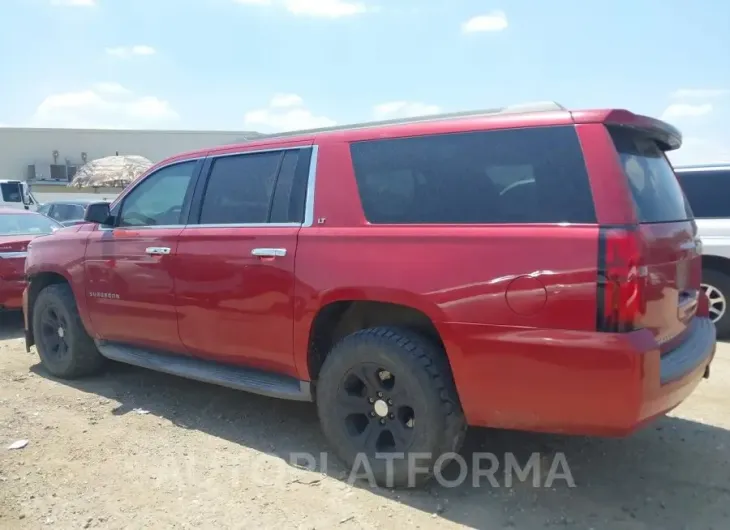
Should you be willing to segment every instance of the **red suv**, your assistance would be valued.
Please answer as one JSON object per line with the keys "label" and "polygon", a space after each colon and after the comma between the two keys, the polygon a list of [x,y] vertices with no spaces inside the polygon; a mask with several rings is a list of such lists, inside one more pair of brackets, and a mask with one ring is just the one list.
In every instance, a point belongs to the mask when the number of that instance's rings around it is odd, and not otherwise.
{"label": "red suv", "polygon": [[56,377],[71,378],[96,373],[108,359],[274,397],[317,402],[322,429],[340,457],[352,465],[364,453],[379,483],[403,485],[423,482],[429,473],[413,478],[413,454],[430,473],[441,454],[459,450],[467,425],[589,435],[624,435],[678,405],[708,373],[716,338],[701,285],[700,247],[694,219],[665,152],[680,147],[681,133],[665,123],[623,110],[568,111],[554,103],[301,132],[184,154],[162,161],[127,189],[113,204],[98,203],[88,206],[85,223],[32,242],[25,267],[30,283],[24,296],[27,346],[35,344],[45,368]]}

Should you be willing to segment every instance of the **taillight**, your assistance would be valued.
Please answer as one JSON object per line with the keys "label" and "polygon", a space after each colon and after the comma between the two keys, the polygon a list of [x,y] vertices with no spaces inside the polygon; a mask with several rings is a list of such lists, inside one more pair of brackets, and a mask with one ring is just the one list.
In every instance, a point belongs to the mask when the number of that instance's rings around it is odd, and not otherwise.
{"label": "taillight", "polygon": [[639,316],[645,312],[645,296],[647,276],[647,270],[642,261],[641,241],[637,233],[629,228],[601,228],[599,233],[597,330],[608,332],[628,332],[637,329]]}

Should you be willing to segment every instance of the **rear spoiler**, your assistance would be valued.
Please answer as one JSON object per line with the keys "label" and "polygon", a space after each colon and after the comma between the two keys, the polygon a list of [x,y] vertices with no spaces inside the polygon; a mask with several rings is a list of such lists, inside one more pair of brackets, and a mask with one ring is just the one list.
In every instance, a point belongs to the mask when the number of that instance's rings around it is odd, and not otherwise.
{"label": "rear spoiler", "polygon": [[672,151],[680,148],[683,140],[681,132],[675,127],[664,121],[646,116],[637,114],[621,109],[590,111],[578,111],[571,113],[575,123],[602,123],[632,128],[639,130],[649,135],[656,140],[664,151]]}

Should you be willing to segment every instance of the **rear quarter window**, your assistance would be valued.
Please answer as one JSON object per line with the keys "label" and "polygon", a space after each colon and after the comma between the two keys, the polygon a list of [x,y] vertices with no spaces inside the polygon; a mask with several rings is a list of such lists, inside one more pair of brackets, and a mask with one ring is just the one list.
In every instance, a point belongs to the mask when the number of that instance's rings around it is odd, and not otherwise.
{"label": "rear quarter window", "polygon": [[366,220],[374,224],[501,224],[524,223],[596,223],[595,213],[590,185],[575,128],[571,126],[561,126],[432,135],[398,139],[374,140],[352,143],[351,150],[354,170]]}
{"label": "rear quarter window", "polygon": [[656,223],[686,220],[693,217],[691,209],[676,175],[664,152],[653,138],[632,129],[621,127],[608,127],[630,189],[637,218],[640,223]]}
{"label": "rear quarter window", "polygon": [[730,169],[726,170],[707,170],[685,171],[676,173],[681,185],[688,200],[693,213],[696,218],[725,218],[730,219]]}

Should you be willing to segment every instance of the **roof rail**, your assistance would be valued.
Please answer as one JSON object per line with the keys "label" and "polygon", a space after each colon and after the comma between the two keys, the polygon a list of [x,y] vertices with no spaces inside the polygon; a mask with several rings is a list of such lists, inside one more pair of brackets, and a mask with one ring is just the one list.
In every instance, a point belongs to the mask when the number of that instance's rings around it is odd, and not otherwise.
{"label": "roof rail", "polygon": [[564,111],[568,110],[557,102],[549,101],[542,102],[531,102],[490,109],[472,110],[447,113],[433,114],[413,117],[355,123],[312,129],[289,131],[280,133],[264,134],[251,140],[255,140],[330,132],[342,131],[374,127],[436,121],[452,119],[499,115],[504,114],[515,114],[537,112]]}
{"label": "roof rail", "polygon": [[714,171],[718,170],[725,171],[730,169],[730,161],[726,162],[721,162],[706,164],[685,165],[681,165],[673,166],[674,172],[687,172],[710,171]]}
{"label": "roof rail", "polygon": [[568,109],[554,101],[542,101],[538,102],[530,102],[519,104],[511,105],[504,108],[504,113],[511,112],[521,113],[555,111],[565,111]]}

